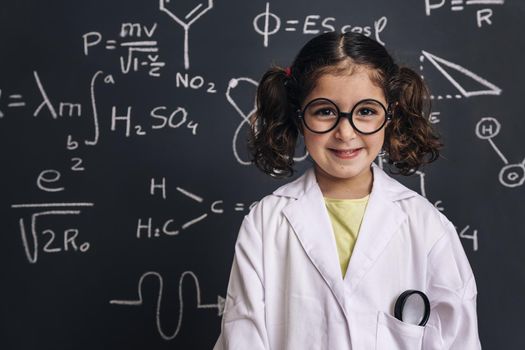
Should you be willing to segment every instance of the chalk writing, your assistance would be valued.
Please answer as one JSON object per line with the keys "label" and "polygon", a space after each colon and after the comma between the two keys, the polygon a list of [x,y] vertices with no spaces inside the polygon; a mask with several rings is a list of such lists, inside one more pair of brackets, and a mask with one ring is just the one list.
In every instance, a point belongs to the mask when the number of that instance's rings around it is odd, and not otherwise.
{"label": "chalk writing", "polygon": [[476,125],[476,136],[483,140],[487,140],[493,149],[503,162],[505,164],[500,171],[498,178],[500,183],[504,186],[512,188],[523,185],[525,178],[525,159],[519,163],[509,164],[509,162],[492,139],[500,133],[501,125],[497,119],[492,117],[483,117]]}
{"label": "chalk writing", "polygon": [[[121,29],[119,35],[120,42],[114,39],[109,39],[105,41],[105,50],[112,51],[120,48],[126,52],[119,57],[120,69],[123,74],[127,74],[131,72],[137,72],[140,68],[145,67],[148,69],[148,75],[154,77],[159,77],[161,68],[165,66],[165,62],[160,61],[158,42],[151,39],[154,34],[157,27],[157,22],[149,27],[140,23],[128,23],[121,23]],[[99,45],[102,41],[103,36],[100,32],[92,31],[82,35],[84,56],[88,56],[90,50]],[[145,36],[145,40],[141,39]]]}
{"label": "chalk writing", "polygon": [[[435,99],[440,100],[444,98],[447,99],[454,99],[452,98],[460,99],[464,97],[468,97],[484,95],[500,95],[502,91],[500,88],[483,78],[469,70],[457,64],[451,62],[423,50],[420,59],[421,63],[427,60],[461,93],[459,94],[449,93],[445,95],[431,95],[431,99]],[[458,80],[452,76],[456,74],[460,74],[462,78],[468,80],[481,87],[476,90],[468,90],[459,83]],[[419,70],[423,71],[423,65],[421,65]]]}
{"label": "chalk writing", "polygon": [[160,0],[159,5],[160,11],[164,12],[184,29],[184,66],[186,70],[190,68],[189,54],[188,31],[192,24],[205,13],[213,8],[213,1],[211,0],[205,1],[206,6],[199,2],[197,6],[192,7],[189,9],[182,9],[181,2],[177,2],[168,0]]}
{"label": "chalk writing", "polygon": [[[485,6],[496,5],[503,5],[505,0],[450,0],[450,10],[453,12],[460,12],[464,10],[466,6],[472,6],[481,5]],[[492,25],[493,8],[484,7],[483,9],[476,10],[476,22],[478,29],[485,25]],[[427,16],[430,16],[432,11],[442,8],[446,4],[446,0],[441,0],[433,2],[430,0],[425,0],[425,12]]]}
{"label": "chalk writing", "polygon": [[196,289],[197,305],[193,305],[198,309],[217,309],[217,316],[221,316],[223,312],[225,303],[225,299],[219,295],[217,295],[217,303],[213,304],[205,304],[201,302],[201,294],[199,281],[196,275],[191,271],[187,271],[183,272],[179,280],[178,292],[179,302],[179,308],[177,320],[177,325],[174,331],[170,334],[166,332],[162,326],[161,319],[161,312],[164,283],[163,278],[158,272],[150,271],[143,274],[140,278],[138,284],[138,299],[126,300],[110,300],[110,304],[114,305],[129,306],[141,306],[144,301],[142,294],[143,290],[143,283],[146,278],[151,277],[158,282],[158,288],[155,311],[156,324],[157,330],[161,338],[168,341],[174,339],[179,333],[181,329],[184,312],[183,288],[183,284],[186,277],[191,278]]}
{"label": "chalk writing", "polygon": [[[56,210],[49,210],[41,211],[31,214],[30,223],[30,239],[28,236],[24,218],[19,218],[20,233],[25,253],[27,258],[30,263],[36,263],[38,259],[38,254],[40,250],[39,237],[39,233],[37,226],[38,219],[43,216],[58,215],[62,216],[67,215],[77,215],[81,214],[81,210],[69,209],[64,209]],[[90,247],[90,242],[77,243],[77,238],[79,234],[79,229],[66,229],[63,234],[63,240],[57,243],[54,241],[57,236],[53,230],[49,229],[43,230],[41,234],[49,235],[49,238],[42,250],[43,253],[54,253],[71,251],[85,253]],[[88,207],[92,207],[94,203],[29,203],[25,204],[14,204],[10,206],[13,208],[50,208],[63,207],[67,208]]]}
{"label": "chalk writing", "polygon": [[[319,15],[309,15],[302,19],[288,19],[284,28],[284,32],[296,32],[299,26],[303,34],[311,34],[315,35],[323,32],[336,31],[336,17],[327,17],[323,18]],[[263,43],[264,47],[268,47],[269,36],[277,34],[282,26],[280,17],[275,14],[270,12],[268,1],[264,12],[259,14],[254,18],[253,23],[254,30],[264,38]],[[380,33],[384,31],[388,21],[386,16],[383,16],[374,21],[373,25],[355,25],[345,24],[340,26],[338,30],[343,33],[348,32],[352,32],[361,33],[367,36],[373,36],[374,39],[384,45],[385,44],[380,37]]]}

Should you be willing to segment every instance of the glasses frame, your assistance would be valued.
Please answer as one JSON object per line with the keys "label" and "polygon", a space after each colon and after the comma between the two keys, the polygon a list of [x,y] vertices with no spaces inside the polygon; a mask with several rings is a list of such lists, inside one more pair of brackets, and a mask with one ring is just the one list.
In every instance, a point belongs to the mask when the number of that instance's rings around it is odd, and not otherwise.
{"label": "glasses frame", "polygon": [[[328,98],[320,97],[309,101],[303,109],[297,109],[298,118],[301,119],[305,127],[309,130],[314,133],[320,134],[327,133],[331,131],[336,128],[340,121],[341,117],[344,117],[348,119],[353,129],[361,134],[368,135],[373,134],[379,131],[384,127],[387,122],[393,118],[393,114],[390,108],[391,104],[388,102],[388,108],[383,105],[380,101],[371,98],[359,100],[353,107],[350,112],[341,112],[338,105],[334,102]],[[335,106],[337,113],[337,119],[333,126],[329,129],[325,131],[316,131],[311,129],[307,124],[305,120],[304,115],[306,110],[312,103],[321,100],[327,101]],[[385,119],[382,124],[377,130],[370,132],[364,132],[359,130],[354,124],[352,116],[355,109],[358,105],[362,103],[369,101],[377,103],[383,108],[385,114]]]}

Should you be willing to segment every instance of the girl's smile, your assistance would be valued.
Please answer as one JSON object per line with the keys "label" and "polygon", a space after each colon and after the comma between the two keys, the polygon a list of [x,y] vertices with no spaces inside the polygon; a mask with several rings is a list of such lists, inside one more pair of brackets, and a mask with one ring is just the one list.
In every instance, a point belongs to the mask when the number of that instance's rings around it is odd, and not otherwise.
{"label": "girl's smile", "polygon": [[359,153],[362,148],[361,146],[361,148],[347,149],[330,149],[338,158],[345,159],[353,159],[357,157],[360,153]]}

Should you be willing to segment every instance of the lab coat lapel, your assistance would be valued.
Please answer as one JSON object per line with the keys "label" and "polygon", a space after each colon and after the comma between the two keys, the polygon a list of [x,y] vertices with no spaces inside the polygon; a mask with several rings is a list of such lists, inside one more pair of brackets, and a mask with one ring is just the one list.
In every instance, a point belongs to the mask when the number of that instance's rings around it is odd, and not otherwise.
{"label": "lab coat lapel", "polygon": [[356,244],[353,251],[345,277],[345,285],[349,296],[353,293],[361,280],[372,267],[391,239],[398,230],[401,223],[408,217],[394,201],[415,195],[415,193],[388,176],[373,162],[374,183],[361,225]]}
{"label": "lab coat lapel", "polygon": [[315,179],[315,174],[311,168],[296,185],[305,191],[298,195],[298,199],[287,206],[283,211],[308,257],[311,261],[331,290],[344,312],[345,309],[344,304],[344,287],[331,223],[324,203],[323,196]]}
{"label": "lab coat lapel", "polygon": [[354,292],[359,283],[373,265],[406,218],[406,214],[401,209],[395,201],[416,195],[416,193],[390,177],[374,163],[372,163],[373,177],[373,186],[361,225],[356,244],[343,283],[332,226],[325,205],[322,193],[317,183],[313,168],[307,170],[305,174],[294,181],[274,191],[276,195],[291,197],[297,199],[284,208],[283,212],[293,229],[304,250],[331,290],[346,315],[345,301],[345,289],[347,297]]}

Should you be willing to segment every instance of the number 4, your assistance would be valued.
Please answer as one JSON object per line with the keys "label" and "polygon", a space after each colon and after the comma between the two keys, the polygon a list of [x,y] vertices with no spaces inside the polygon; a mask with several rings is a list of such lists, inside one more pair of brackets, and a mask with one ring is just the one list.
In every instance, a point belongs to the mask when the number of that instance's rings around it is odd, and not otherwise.
{"label": "number 4", "polygon": [[469,235],[465,233],[468,231],[470,227],[468,224],[459,234],[459,235],[461,238],[472,239],[473,241],[473,250],[476,251],[478,250],[478,234],[477,236],[478,231],[477,230],[473,230],[473,233]]}

